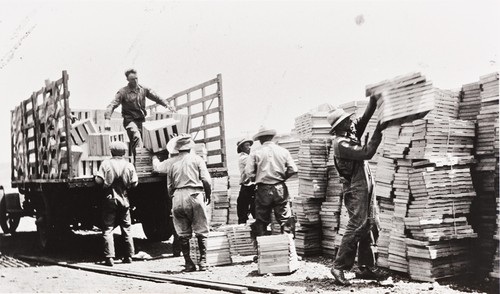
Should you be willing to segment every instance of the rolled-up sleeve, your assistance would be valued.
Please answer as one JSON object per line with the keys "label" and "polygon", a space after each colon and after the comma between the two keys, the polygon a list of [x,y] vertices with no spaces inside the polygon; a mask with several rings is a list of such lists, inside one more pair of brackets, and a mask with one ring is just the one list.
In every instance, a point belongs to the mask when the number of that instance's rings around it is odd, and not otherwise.
{"label": "rolled-up sleeve", "polygon": [[167,172],[167,168],[168,164],[167,165],[167,160],[165,160],[161,162],[160,161],[157,157],[153,157],[152,163],[153,165],[153,171],[159,173],[165,173]]}
{"label": "rolled-up sleeve", "polygon": [[110,119],[113,112],[121,103],[121,98],[122,96],[120,91],[118,91],[115,96],[115,97],[107,107],[104,115],[105,119]]}

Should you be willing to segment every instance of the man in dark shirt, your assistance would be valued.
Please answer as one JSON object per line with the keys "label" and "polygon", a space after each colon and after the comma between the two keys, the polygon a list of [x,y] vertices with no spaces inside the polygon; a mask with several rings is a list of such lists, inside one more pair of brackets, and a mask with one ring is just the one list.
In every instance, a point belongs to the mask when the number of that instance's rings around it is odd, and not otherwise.
{"label": "man in dark shirt", "polygon": [[114,110],[116,108],[121,105],[122,109],[123,125],[127,132],[130,142],[130,148],[135,156],[135,148],[142,146],[142,124],[145,120],[147,113],[145,108],[146,104],[145,97],[163,106],[172,111],[175,111],[175,108],[168,104],[149,88],[139,85],[136,69],[128,69],[125,73],[128,83],[128,85],[120,89],[116,94],[114,99],[107,107],[105,114],[105,129],[110,131],[110,126],[109,121]]}
{"label": "man in dark shirt", "polygon": [[372,96],[362,117],[355,121],[351,120],[352,115],[339,108],[330,113],[327,118],[332,127],[330,131],[333,135],[334,162],[343,183],[343,194],[344,202],[349,214],[349,220],[331,272],[337,281],[344,286],[351,283],[344,277],[344,271],[352,269],[357,253],[359,272],[355,275],[359,278],[372,279],[378,279],[382,277],[375,269],[375,261],[371,246],[373,242],[372,230],[376,229],[375,227],[377,219],[376,212],[376,205],[374,191],[374,181],[368,165],[365,161],[373,157],[381,141],[384,127],[379,122],[368,144],[361,146],[361,138],[366,127],[376,108],[378,96]]}

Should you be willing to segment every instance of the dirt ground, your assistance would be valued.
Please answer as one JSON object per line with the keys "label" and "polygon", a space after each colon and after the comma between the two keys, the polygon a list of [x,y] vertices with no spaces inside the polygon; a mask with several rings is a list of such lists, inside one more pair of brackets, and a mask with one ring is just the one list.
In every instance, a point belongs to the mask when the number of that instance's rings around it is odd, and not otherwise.
{"label": "dirt ground", "polygon": [[[497,281],[486,281],[463,277],[432,283],[412,282],[407,276],[389,272],[395,284],[391,287],[383,287],[372,281],[353,280],[353,286],[343,287],[335,284],[329,272],[332,263],[331,259],[320,257],[305,258],[301,261],[299,270],[289,275],[258,275],[257,264],[252,261],[252,256],[234,256],[232,265],[228,266],[213,267],[207,272],[182,273],[183,257],[172,257],[170,241],[153,243],[146,241],[140,225],[133,225],[133,232],[136,251],[145,252],[155,259],[144,261],[135,261],[131,264],[121,264],[118,260],[114,268],[145,272],[182,275],[188,277],[270,287],[282,289],[284,293],[390,293],[499,293]],[[44,293],[51,292],[74,293],[112,293],[119,292],[138,293],[156,293],[160,292],[177,293],[222,293],[218,291],[190,287],[168,283],[159,283],[106,275],[56,266],[28,262],[8,267],[0,268],[0,293]],[[64,238],[60,248],[51,252],[41,252],[36,245],[37,238],[33,218],[23,218],[21,223],[19,232],[13,236],[0,234],[0,252],[5,256],[14,256],[24,255],[48,257],[73,264],[95,264],[101,261],[101,241],[99,232],[77,232]],[[351,273],[347,276],[353,278],[355,274]]]}

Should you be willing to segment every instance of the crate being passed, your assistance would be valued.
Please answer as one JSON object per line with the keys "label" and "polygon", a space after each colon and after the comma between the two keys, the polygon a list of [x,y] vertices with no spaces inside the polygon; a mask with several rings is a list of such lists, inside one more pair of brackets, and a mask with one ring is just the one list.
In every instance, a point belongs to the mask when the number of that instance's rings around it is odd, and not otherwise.
{"label": "crate being passed", "polygon": [[148,121],[143,123],[143,137],[144,147],[150,150],[155,153],[161,151],[166,150],[166,146],[169,140],[175,135],[179,135],[179,121],[172,118],[168,118],[160,120],[152,121]]}
{"label": "crate being passed", "polygon": [[90,119],[84,119],[86,120],[78,121],[76,122],[71,125],[71,132],[70,130],[72,143],[75,145],[81,145],[87,141],[89,134],[96,133],[96,129],[93,123]]}
{"label": "crate being passed", "polygon": [[110,142],[120,141],[125,143],[128,142],[128,137],[125,132],[106,132],[104,133],[94,133],[88,135],[88,147],[90,156],[111,156],[110,147]]}

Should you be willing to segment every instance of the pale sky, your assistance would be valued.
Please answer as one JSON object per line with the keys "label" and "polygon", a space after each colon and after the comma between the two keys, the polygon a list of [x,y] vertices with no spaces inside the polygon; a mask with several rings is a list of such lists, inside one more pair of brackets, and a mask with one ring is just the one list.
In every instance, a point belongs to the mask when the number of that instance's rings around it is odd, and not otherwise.
{"label": "pale sky", "polygon": [[[45,79],[59,79],[63,69],[69,73],[70,103],[71,108],[104,109],[119,88],[126,85],[124,70],[133,67],[137,69],[140,83],[152,88],[164,98],[222,74],[227,138],[240,137],[246,134],[253,135],[261,124],[275,128],[281,133],[289,132],[294,126],[294,118],[322,103],[338,104],[364,98],[365,85],[414,71],[420,71],[440,89],[455,89],[466,83],[478,81],[479,76],[498,71],[498,61],[500,28],[499,1],[212,1],[0,1],[0,86],[2,90],[0,124],[0,135],[7,143],[0,145],[0,162],[10,162],[10,110],[43,86]],[[362,16],[364,22],[355,22]]]}

